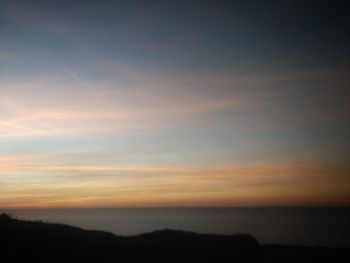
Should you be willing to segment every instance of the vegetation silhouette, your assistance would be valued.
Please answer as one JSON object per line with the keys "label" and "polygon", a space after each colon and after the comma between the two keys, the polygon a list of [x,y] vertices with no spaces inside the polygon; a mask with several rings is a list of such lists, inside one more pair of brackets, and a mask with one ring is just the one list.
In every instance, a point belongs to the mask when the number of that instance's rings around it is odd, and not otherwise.
{"label": "vegetation silhouette", "polygon": [[176,230],[161,230],[129,237],[115,235],[107,232],[90,230],[84,230],[80,228],[59,224],[46,223],[38,221],[24,221],[13,218],[3,213],[0,217],[0,262],[137,262],[190,262],[213,263],[240,262],[322,262],[327,259],[331,262],[350,262],[346,249],[327,248],[315,248],[269,245],[259,245],[255,238],[247,234],[227,235],[201,234]]}

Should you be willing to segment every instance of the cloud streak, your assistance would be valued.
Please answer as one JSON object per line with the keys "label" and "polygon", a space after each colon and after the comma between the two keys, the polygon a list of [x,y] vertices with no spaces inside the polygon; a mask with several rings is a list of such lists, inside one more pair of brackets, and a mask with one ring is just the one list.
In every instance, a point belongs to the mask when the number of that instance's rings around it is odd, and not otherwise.
{"label": "cloud streak", "polygon": [[[45,136],[50,134],[44,131],[34,129],[24,126],[8,122],[4,121],[0,121],[0,125],[11,128],[15,128],[15,130],[20,129],[18,130],[24,131],[29,133],[21,133],[24,135],[30,135]],[[11,130],[11,134],[16,134],[16,132],[12,133],[12,131]],[[10,132],[7,133],[10,134]],[[19,134],[21,134],[20,132]]]}
{"label": "cloud streak", "polygon": [[[188,96],[174,91],[173,87],[178,85],[178,81],[158,79],[154,82],[145,80],[145,83],[125,84],[130,86],[115,86],[111,83],[107,84],[100,83],[90,84],[88,88],[81,89],[68,80],[54,78],[39,82],[19,84],[3,89],[2,95],[3,106],[7,107],[7,113],[0,115],[4,126],[21,129],[28,132],[21,134],[31,136],[43,135],[80,134],[86,132],[98,133],[113,132],[120,130],[134,130],[156,128],[162,126],[162,122],[181,122],[218,111],[229,110],[238,106],[248,98],[244,96],[211,98],[210,95],[194,93],[200,84],[193,80],[182,88]],[[31,95],[41,93],[40,101]],[[8,136],[18,133],[7,131]],[[69,90],[70,95],[59,90]],[[26,90],[25,96],[21,92]],[[40,129],[34,128],[41,125]],[[151,80],[154,77],[146,77]],[[59,86],[55,83],[59,81]]]}
{"label": "cloud streak", "polygon": [[0,196],[0,204],[4,207],[53,207],[118,206],[187,205],[216,204],[265,205],[279,205],[285,202],[300,202],[300,198],[307,198],[311,200],[324,200],[330,197],[338,202],[349,202],[349,197],[350,182],[347,176],[349,172],[348,168],[333,166],[323,166],[312,164],[278,163],[229,166],[209,166],[203,167],[152,165],[98,165],[53,163],[56,158],[44,160],[39,155],[36,162],[30,162],[30,157],[10,156],[0,158],[0,179],[2,190]]}
{"label": "cloud streak", "polygon": [[[176,79],[138,70],[118,64],[108,66],[120,72],[128,79],[127,83],[102,82],[91,83],[83,89],[61,75],[44,80],[6,86],[2,90],[2,105],[7,109],[7,113],[0,113],[3,129],[3,136],[20,135],[24,136],[55,135],[76,135],[84,133],[111,133],[137,130],[144,130],[162,128],[164,122],[168,125],[189,121],[198,118],[204,118],[213,113],[245,110],[249,109],[249,105],[256,105],[272,98],[285,97],[286,94],[273,89],[269,91],[256,89],[248,91],[246,85],[267,83],[311,78],[324,78],[324,72],[315,72],[284,75],[273,75],[242,77],[215,74],[181,79]],[[81,80],[64,65],[64,70],[81,84]],[[41,94],[40,100],[33,98],[34,94]],[[330,72],[330,76],[337,76],[337,72]],[[12,129],[6,131],[6,127]]]}

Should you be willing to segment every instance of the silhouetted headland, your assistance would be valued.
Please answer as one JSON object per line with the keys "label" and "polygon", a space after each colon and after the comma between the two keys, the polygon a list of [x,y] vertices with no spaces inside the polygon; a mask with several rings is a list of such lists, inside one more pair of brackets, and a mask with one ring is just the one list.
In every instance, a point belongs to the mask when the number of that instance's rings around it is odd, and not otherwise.
{"label": "silhouetted headland", "polygon": [[4,214],[0,214],[0,245],[1,257],[0,262],[219,262],[326,262],[350,262],[347,249],[341,248],[315,248],[291,246],[267,245],[260,245],[255,238],[247,234],[225,235],[201,234],[176,230],[162,230],[128,237],[115,235],[107,232],[88,230],[61,224],[54,224],[37,221],[25,221],[16,219]]}

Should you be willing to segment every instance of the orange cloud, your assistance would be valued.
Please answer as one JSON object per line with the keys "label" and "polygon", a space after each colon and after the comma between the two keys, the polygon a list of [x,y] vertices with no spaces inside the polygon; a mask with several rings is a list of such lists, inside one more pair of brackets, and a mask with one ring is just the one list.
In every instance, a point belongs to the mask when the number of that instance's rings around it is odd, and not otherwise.
{"label": "orange cloud", "polygon": [[14,158],[5,157],[0,160],[0,207],[60,207],[133,206],[155,206],[240,205],[277,205],[282,204],[299,205],[319,204],[322,200],[330,204],[334,201],[345,203],[350,200],[350,181],[348,177],[349,169],[331,166],[290,164],[245,165],[217,167],[210,167],[152,166],[131,165],[127,166],[109,165],[81,165],[33,163],[29,164]]}

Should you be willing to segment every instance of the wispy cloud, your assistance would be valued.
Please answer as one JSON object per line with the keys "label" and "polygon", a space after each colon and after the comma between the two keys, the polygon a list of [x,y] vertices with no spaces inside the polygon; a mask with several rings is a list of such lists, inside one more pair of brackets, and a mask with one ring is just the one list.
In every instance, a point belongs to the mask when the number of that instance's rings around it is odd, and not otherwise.
{"label": "wispy cloud", "polygon": [[[58,135],[62,134],[97,133],[113,132],[126,130],[155,129],[161,126],[165,121],[169,123],[180,122],[199,117],[216,111],[229,110],[237,106],[248,98],[244,96],[211,98],[208,94],[196,94],[196,90],[200,84],[193,80],[180,88],[186,93],[177,92],[172,88],[179,84],[177,80],[158,79],[153,82],[149,79],[154,77],[147,77],[147,81],[143,77],[144,83],[135,83],[130,86],[116,86],[112,83],[99,83],[89,84],[89,88],[81,90],[81,86],[76,86],[67,79],[49,79],[45,81],[12,85],[3,88],[2,94],[2,107],[6,107],[6,113],[0,115],[4,127],[18,128],[28,132],[21,134],[30,136],[37,135]],[[3,133],[8,135],[17,134],[11,130]],[[40,101],[33,95],[41,94]],[[25,95],[21,92],[26,90]]]}
{"label": "wispy cloud", "polygon": [[[298,107],[283,107],[276,111],[268,112],[271,122],[308,122],[312,121],[325,122],[330,119],[335,120],[343,120],[346,107],[346,99],[331,109],[327,105],[333,102],[328,98],[326,101],[323,95],[315,95],[311,101],[299,101],[300,92],[293,88],[287,89],[279,89],[278,85],[282,82],[301,81],[312,79],[332,78],[336,79],[344,77],[343,71],[330,70],[326,71],[314,71],[284,74],[247,75],[243,76],[227,73],[208,73],[182,77],[156,72],[142,70],[117,63],[100,62],[97,66],[113,72],[117,77],[105,80],[84,81],[79,77],[65,64],[60,63],[63,71],[59,74],[30,82],[3,83],[1,90],[1,107],[6,110],[0,112],[1,132],[1,137],[26,136],[34,136],[93,135],[145,133],[163,129],[173,130],[184,124],[189,124],[194,120],[202,120],[211,121],[210,116],[215,113],[227,113],[238,112],[240,117],[246,113],[257,111],[262,112],[269,110],[271,103],[281,105],[298,104]],[[268,89],[259,87],[267,84],[275,84]],[[118,81],[118,76],[124,78],[123,82]],[[250,121],[259,123],[259,119]],[[236,121],[236,127],[241,125]]]}
{"label": "wispy cloud", "polygon": [[331,194],[336,202],[349,200],[349,194],[350,182],[347,176],[349,169],[335,166],[323,166],[312,164],[282,163],[257,164],[229,166],[202,166],[198,167],[166,165],[115,165],[111,164],[99,165],[56,163],[54,158],[43,160],[42,156],[33,162],[33,158],[10,156],[0,158],[0,181],[3,188],[0,195],[0,204],[4,207],[19,207],[102,206],[128,206],[173,205],[198,205],[212,203],[250,205],[268,204],[277,205],[286,202],[300,202],[300,197],[316,200],[327,199]]}
{"label": "wispy cloud", "polygon": [[[14,127],[14,130],[18,130],[26,132],[23,134],[40,135],[49,135],[49,133],[45,132],[45,131],[33,129],[25,126],[12,123],[3,121],[0,121],[0,125],[4,126],[5,127],[11,128],[11,130],[6,132],[11,134],[15,134],[17,133],[12,131]],[[21,134],[22,133],[18,133],[16,134]]]}

